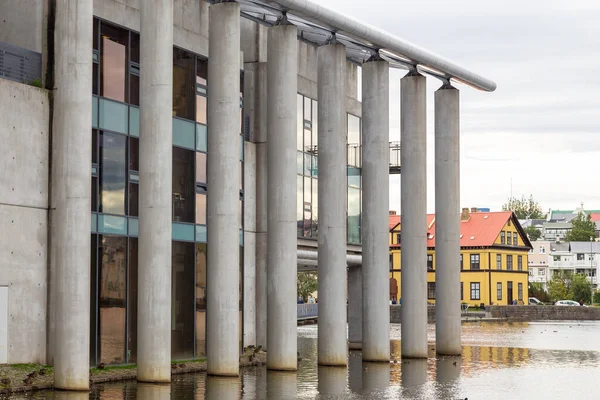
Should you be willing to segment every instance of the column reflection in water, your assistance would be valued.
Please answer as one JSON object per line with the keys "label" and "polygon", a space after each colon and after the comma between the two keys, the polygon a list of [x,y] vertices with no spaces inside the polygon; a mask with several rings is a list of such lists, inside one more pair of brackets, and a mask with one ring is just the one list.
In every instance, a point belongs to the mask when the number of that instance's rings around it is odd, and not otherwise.
{"label": "column reflection in water", "polygon": [[[295,399],[297,396],[297,372],[269,371],[267,373],[267,399],[271,400],[280,400]],[[257,398],[261,397],[263,393],[257,393]]]}
{"label": "column reflection in water", "polygon": [[332,397],[336,398],[341,396],[346,392],[347,374],[347,369],[344,367],[318,366],[318,390],[320,395],[324,397]]}
{"label": "column reflection in water", "polygon": [[349,389],[353,392],[357,394],[361,394],[363,390],[362,371],[363,366],[361,353],[353,351],[349,353],[348,362],[349,363],[348,370],[348,379]]}
{"label": "column reflection in water", "polygon": [[376,363],[364,362],[362,365],[362,376],[363,394],[369,394],[369,397],[379,398],[378,393],[382,396],[389,386],[390,382],[390,363]]}
{"label": "column reflection in water", "polygon": [[171,396],[171,385],[165,384],[151,384],[138,382],[137,387],[137,393],[136,395],[137,399],[152,400],[169,400]]}
{"label": "column reflection in water", "polygon": [[88,400],[89,398],[89,393],[86,391],[56,391],[55,390],[53,399],[58,400]]}
{"label": "column reflection in water", "polygon": [[205,398],[208,400],[237,400],[240,398],[241,386],[239,377],[221,377],[209,375],[210,376],[206,376],[206,389]]}
{"label": "column reflection in water", "polygon": [[412,360],[403,361],[401,368],[402,396],[410,398],[422,398],[424,393],[424,389],[423,385],[427,382],[427,374],[428,364],[426,359],[410,359]]}
{"label": "column reflection in water", "polygon": [[458,380],[460,376],[461,366],[461,357],[441,357],[436,360],[436,396],[439,398],[464,398],[464,396],[459,396]]}

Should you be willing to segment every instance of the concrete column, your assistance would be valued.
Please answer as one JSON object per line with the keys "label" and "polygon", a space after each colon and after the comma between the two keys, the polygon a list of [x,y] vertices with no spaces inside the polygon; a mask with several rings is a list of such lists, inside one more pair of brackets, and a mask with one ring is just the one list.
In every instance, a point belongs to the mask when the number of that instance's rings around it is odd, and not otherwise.
{"label": "concrete column", "polygon": [[435,162],[436,260],[436,353],[442,355],[461,355],[460,275],[460,181],[459,158],[459,91],[449,85],[445,85],[435,92]]}
{"label": "concrete column", "polygon": [[320,218],[318,243],[319,287],[318,361],[319,365],[340,366],[347,366],[346,311],[346,245],[347,241],[346,222],[347,198],[347,170],[345,94],[346,49],[342,44],[332,43],[318,48],[318,89],[319,111],[318,117],[319,129],[318,141],[319,157],[319,182],[318,193]]}
{"label": "concrete column", "polygon": [[91,96],[92,84],[92,40],[93,10],[92,0],[83,0],[75,3],[67,0],[56,0],[54,73],[55,79],[52,148],[52,181],[50,213],[51,223],[50,249],[51,257],[52,304],[51,315],[54,320],[53,342],[54,346],[54,386],[58,389],[89,390],[90,291],[91,157],[91,134],[92,112]]}
{"label": "concrete column", "polygon": [[363,218],[362,233],[363,255],[362,275],[363,283],[363,361],[390,363],[390,345],[389,326],[390,322],[389,303],[389,233],[388,229],[389,209],[389,64],[385,61],[371,61],[363,64],[362,73],[363,141],[362,146]]}
{"label": "concrete column", "polygon": [[171,382],[171,301],[172,193],[172,86],[173,0],[156,0],[141,3],[141,14],[140,59],[142,67],[140,77],[140,151],[139,218],[138,315],[137,380],[144,382]]}
{"label": "concrete column", "polygon": [[348,326],[348,348],[352,350],[358,350],[362,349],[363,335],[363,274],[362,267],[358,266],[359,267],[349,267],[348,270]]}
{"label": "concrete column", "polygon": [[232,227],[239,227],[239,193],[240,171],[239,165],[240,127],[240,111],[239,107],[240,85],[240,5],[235,2],[214,3],[210,8],[208,83],[209,87],[208,108],[208,172],[207,224],[208,228],[207,301],[207,372],[211,375],[234,376],[239,375],[240,334],[238,293],[239,289],[239,252],[231,248]]}
{"label": "concrete column", "polygon": [[401,80],[401,157],[402,173],[401,186],[402,250],[401,265],[402,275],[401,284],[402,312],[401,353],[403,358],[427,358],[427,299],[426,294],[427,272],[427,253],[426,180],[426,78],[418,74],[410,73]]}
{"label": "concrete column", "polygon": [[241,385],[240,379],[232,377],[211,376],[207,376],[205,385],[205,399],[210,400],[236,400],[240,399]]}
{"label": "concrete column", "polygon": [[267,383],[265,392],[258,392],[256,398],[265,397],[266,392],[266,399],[293,399],[297,398],[297,374],[293,372],[267,371]]}
{"label": "concrete column", "polygon": [[296,184],[296,165],[291,161],[296,157],[297,93],[297,28],[293,25],[285,23],[268,28],[268,92],[267,101],[268,125],[267,152],[268,156],[267,189],[268,215],[267,294],[267,368],[277,370],[297,370],[297,324],[296,309],[297,279]]}

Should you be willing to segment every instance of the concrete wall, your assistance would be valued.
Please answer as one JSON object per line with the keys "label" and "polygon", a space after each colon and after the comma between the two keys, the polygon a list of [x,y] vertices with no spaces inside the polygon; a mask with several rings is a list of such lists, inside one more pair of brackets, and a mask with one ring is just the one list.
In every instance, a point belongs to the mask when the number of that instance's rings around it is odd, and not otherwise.
{"label": "concrete wall", "polygon": [[46,34],[46,29],[47,1],[43,0],[5,0],[0,2],[0,41],[24,48],[35,52],[42,53],[45,46]]}
{"label": "concrete wall", "polygon": [[[401,323],[402,321],[401,305],[390,305],[390,323]],[[428,323],[432,323],[435,322],[435,306],[428,306]]]}
{"label": "concrete wall", "polygon": [[0,165],[0,286],[8,286],[8,363],[45,362],[46,352],[47,262],[49,139],[49,107],[48,92],[35,87],[0,79],[0,141],[2,148]]}
{"label": "concrete wall", "polygon": [[507,319],[512,320],[530,321],[545,320],[600,320],[600,309],[588,307],[554,306],[488,306],[486,309],[486,317]]}
{"label": "concrete wall", "polygon": [[[174,30],[173,35],[174,45],[201,55],[208,56],[208,12],[209,4],[204,0],[174,0],[173,16],[174,20]],[[140,31],[140,0],[94,0],[94,15],[98,17],[138,32]]]}

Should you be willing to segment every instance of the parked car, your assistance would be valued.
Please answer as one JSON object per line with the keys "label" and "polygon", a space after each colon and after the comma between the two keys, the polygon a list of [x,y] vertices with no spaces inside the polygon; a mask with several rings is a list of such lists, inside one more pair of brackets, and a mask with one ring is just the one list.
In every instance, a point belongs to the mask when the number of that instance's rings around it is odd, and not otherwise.
{"label": "parked car", "polygon": [[559,300],[554,304],[557,306],[579,306],[581,305],[577,302],[572,300]]}
{"label": "parked car", "polygon": [[529,305],[544,305],[544,303],[538,299],[534,297],[529,297]]}

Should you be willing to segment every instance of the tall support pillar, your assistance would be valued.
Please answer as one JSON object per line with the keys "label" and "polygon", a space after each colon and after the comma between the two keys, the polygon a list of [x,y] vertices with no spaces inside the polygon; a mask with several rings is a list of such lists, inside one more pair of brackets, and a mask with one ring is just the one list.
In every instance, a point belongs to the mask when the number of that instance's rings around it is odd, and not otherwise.
{"label": "tall support pillar", "polygon": [[208,182],[207,215],[208,236],[207,251],[207,345],[207,371],[209,375],[239,376],[240,333],[238,292],[240,279],[239,252],[231,250],[231,238],[232,228],[239,226],[239,193],[240,171],[239,165],[240,127],[240,5],[235,2],[220,2],[210,6],[210,21],[208,74],[209,78],[208,116],[208,155],[207,178]]}
{"label": "tall support pillar", "polygon": [[274,370],[286,370],[293,371],[297,369],[297,308],[296,304],[297,282],[296,179],[296,165],[290,162],[296,155],[297,97],[297,28],[285,21],[268,29],[268,90],[267,103],[268,123],[267,152],[268,158],[267,185],[268,219],[267,292],[267,368]]}
{"label": "tall support pillar", "polygon": [[363,335],[363,272],[361,266],[348,267],[348,347],[352,350],[358,350],[362,349]]}
{"label": "tall support pillar", "polygon": [[403,358],[427,358],[427,299],[426,295],[427,273],[427,255],[426,174],[426,77],[412,71],[401,80],[401,155],[402,175],[401,184],[402,252],[401,266],[402,274],[401,286],[402,312],[401,353]]}
{"label": "tall support pillar", "polygon": [[346,48],[341,44],[335,42],[318,48],[318,89],[319,111],[318,119],[319,127],[318,143],[319,155],[319,183],[318,192],[320,221],[318,242],[319,288],[318,365],[338,366],[347,366],[346,314],[346,245],[347,241],[346,222],[347,198],[347,174],[345,92]]}
{"label": "tall support pillar", "polygon": [[138,342],[137,346],[138,380],[144,382],[171,382],[171,309],[172,185],[172,81],[173,27],[173,0],[156,0],[141,3],[140,59],[142,67],[140,77],[140,169],[138,279]]}
{"label": "tall support pillar", "polygon": [[363,64],[362,72],[363,142],[363,163],[362,167],[363,185],[363,226],[362,233],[363,255],[362,275],[363,289],[362,303],[363,327],[363,361],[378,362],[390,362],[390,346],[389,325],[390,321],[389,302],[389,233],[387,229],[389,202],[389,64],[382,60],[374,60]]}
{"label": "tall support pillar", "polygon": [[459,156],[459,91],[448,84],[435,91],[435,184],[436,236],[436,325],[436,352],[441,355],[461,355],[460,278],[460,179]]}
{"label": "tall support pillar", "polygon": [[92,50],[93,1],[89,0],[74,2],[67,0],[57,0],[55,26],[55,78],[52,153],[52,181],[50,214],[51,220],[51,275],[53,283],[51,305],[54,326],[52,341],[54,345],[54,385],[57,389],[76,390],[89,390],[90,287],[91,159],[91,134],[92,112],[91,96],[92,82],[92,60],[90,55]]}

